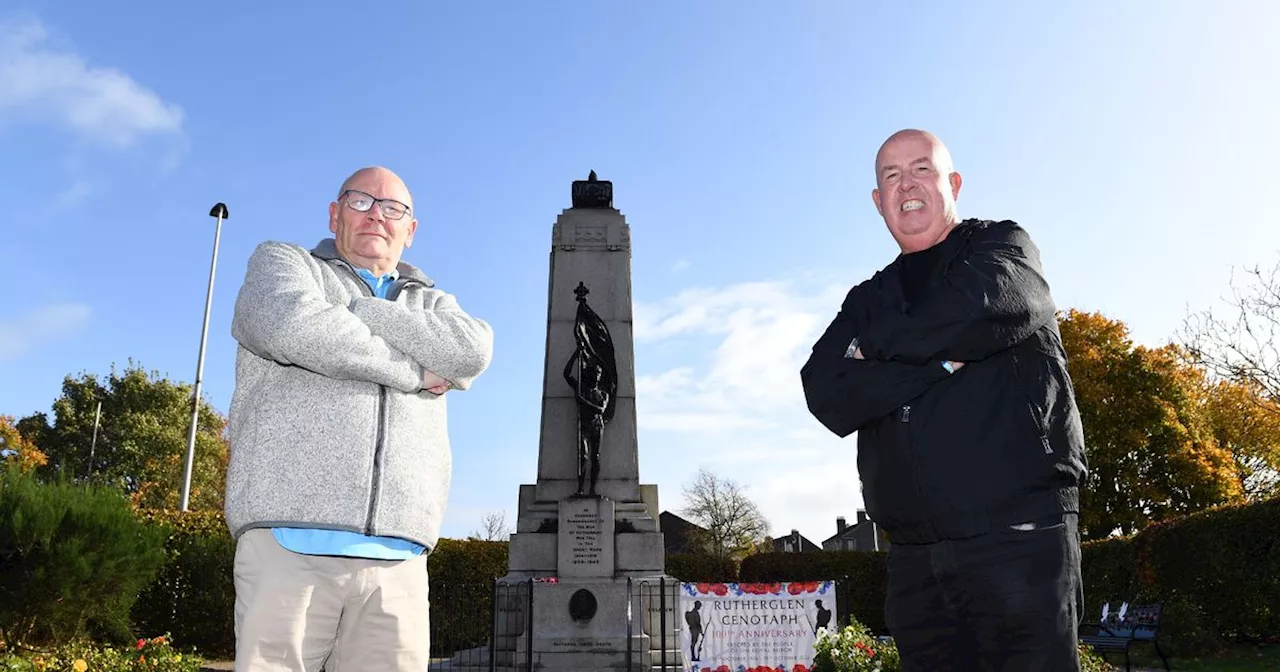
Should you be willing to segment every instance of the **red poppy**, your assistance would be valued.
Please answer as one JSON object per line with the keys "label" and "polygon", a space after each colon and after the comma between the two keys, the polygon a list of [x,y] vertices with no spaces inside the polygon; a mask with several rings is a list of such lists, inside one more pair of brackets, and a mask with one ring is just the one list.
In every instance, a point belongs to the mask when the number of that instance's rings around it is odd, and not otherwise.
{"label": "red poppy", "polygon": [[710,592],[711,588],[711,583],[697,583],[696,588],[699,593],[706,594]]}
{"label": "red poppy", "polygon": [[719,596],[725,596],[729,593],[728,588],[725,584],[719,583],[711,587],[712,592]]}

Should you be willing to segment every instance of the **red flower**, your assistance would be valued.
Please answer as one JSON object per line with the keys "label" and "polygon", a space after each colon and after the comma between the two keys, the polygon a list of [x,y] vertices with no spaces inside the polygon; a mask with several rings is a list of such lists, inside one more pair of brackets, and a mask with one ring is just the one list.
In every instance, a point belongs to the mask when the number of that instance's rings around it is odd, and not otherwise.
{"label": "red flower", "polygon": [[792,672],[810,672],[809,668],[802,663],[798,663],[794,665]]}
{"label": "red flower", "polygon": [[145,647],[147,643],[145,639],[139,639],[136,646],[137,650],[141,650]]}
{"label": "red flower", "polygon": [[710,588],[716,595],[721,596],[725,596],[729,593],[728,588],[725,584],[717,583]]}
{"label": "red flower", "polygon": [[711,591],[711,583],[697,583],[696,588],[699,593],[706,594]]}

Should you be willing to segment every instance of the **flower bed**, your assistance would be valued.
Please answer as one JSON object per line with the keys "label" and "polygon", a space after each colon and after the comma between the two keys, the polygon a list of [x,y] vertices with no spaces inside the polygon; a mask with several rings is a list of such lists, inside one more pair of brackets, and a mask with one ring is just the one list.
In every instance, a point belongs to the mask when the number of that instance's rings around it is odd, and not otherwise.
{"label": "flower bed", "polygon": [[0,671],[7,672],[132,672],[145,670],[151,672],[200,672],[203,662],[200,657],[175,651],[166,635],[150,639],[141,639],[133,646],[119,648],[99,645],[83,639],[51,650],[34,650],[6,651],[0,642]]}

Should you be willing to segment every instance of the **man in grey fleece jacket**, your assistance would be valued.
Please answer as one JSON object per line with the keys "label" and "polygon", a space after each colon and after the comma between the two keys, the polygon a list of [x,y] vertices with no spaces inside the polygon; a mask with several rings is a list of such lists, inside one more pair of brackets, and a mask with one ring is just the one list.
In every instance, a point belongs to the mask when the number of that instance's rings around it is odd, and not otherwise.
{"label": "man in grey fleece jacket", "polygon": [[429,648],[427,555],[436,542],[450,483],[451,462],[445,395],[449,390],[466,390],[489,365],[493,351],[490,325],[465,313],[453,296],[438,289],[419,269],[400,260],[404,249],[412,244],[417,225],[408,188],[392,171],[377,167],[359,170],[344,182],[329,210],[332,237],[311,250],[282,242],[264,242],[253,252],[235,307],[232,332],[238,343],[235,389],[229,415],[231,452],[226,491],[226,521],[237,542],[235,565],[236,670],[426,670]]}

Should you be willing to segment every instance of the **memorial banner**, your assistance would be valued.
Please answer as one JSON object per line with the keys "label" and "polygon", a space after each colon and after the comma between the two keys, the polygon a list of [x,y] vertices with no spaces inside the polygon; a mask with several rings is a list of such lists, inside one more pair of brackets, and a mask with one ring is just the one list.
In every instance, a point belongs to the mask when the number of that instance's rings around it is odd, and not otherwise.
{"label": "memorial banner", "polygon": [[833,581],[762,583],[682,583],[680,592],[682,668],[687,672],[752,672],[758,669],[809,672],[813,662],[815,644],[820,630],[833,630],[838,622]]}

